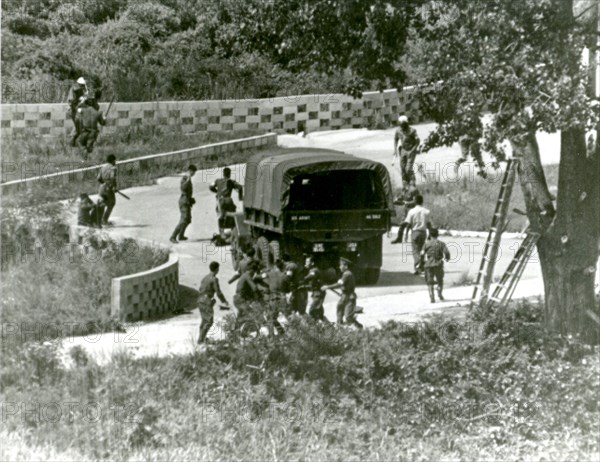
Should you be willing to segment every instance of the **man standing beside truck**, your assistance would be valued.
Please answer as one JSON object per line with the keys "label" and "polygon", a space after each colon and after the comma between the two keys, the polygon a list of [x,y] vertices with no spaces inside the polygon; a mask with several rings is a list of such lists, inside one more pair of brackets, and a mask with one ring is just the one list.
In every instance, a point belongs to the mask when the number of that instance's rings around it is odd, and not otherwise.
{"label": "man standing beside truck", "polygon": [[336,289],[340,288],[342,292],[336,308],[337,320],[337,325],[348,324],[353,325],[361,330],[364,326],[356,320],[356,295],[355,291],[356,285],[355,278],[349,267],[351,263],[348,259],[342,257],[340,260],[340,269],[342,273],[341,278],[334,284],[322,286],[321,290],[324,291],[331,289]]}
{"label": "man standing beside truck", "polygon": [[223,178],[216,180],[213,184],[208,187],[210,191],[216,194],[217,202],[217,207],[219,234],[222,240],[226,239],[224,229],[226,228],[227,212],[236,212],[236,207],[231,196],[234,189],[238,192],[238,198],[241,202],[243,199],[243,186],[231,178],[231,170],[228,166],[223,169]]}

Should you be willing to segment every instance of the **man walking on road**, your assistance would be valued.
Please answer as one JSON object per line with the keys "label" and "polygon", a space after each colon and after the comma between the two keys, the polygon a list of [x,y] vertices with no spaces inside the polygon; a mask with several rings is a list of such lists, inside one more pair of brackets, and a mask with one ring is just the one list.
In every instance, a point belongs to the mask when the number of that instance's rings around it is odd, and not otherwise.
{"label": "man walking on road", "polygon": [[170,238],[170,242],[175,244],[179,241],[184,241],[188,239],[185,235],[185,230],[192,220],[192,207],[195,203],[195,199],[193,197],[193,191],[192,178],[195,174],[197,170],[197,166],[190,164],[180,183],[180,188],[181,194],[179,200],[180,220],[173,232]]}
{"label": "man walking on road", "polygon": [[423,207],[423,195],[417,195],[415,199],[415,207],[409,211],[403,223],[412,228],[411,236],[412,248],[414,263],[414,274],[417,275],[423,271],[423,261],[421,253],[427,237],[427,230],[431,228],[430,211]]}
{"label": "man walking on road", "polygon": [[407,116],[401,115],[398,120],[400,126],[396,129],[394,139],[394,153],[392,163],[393,166],[395,159],[399,157],[400,167],[402,177],[403,185],[408,185],[411,179],[416,179],[413,170],[414,163],[418,150],[420,144],[420,140],[414,128],[410,127]]}
{"label": "man walking on road", "polygon": [[116,199],[115,195],[117,190],[117,175],[116,158],[112,153],[106,157],[106,162],[100,169],[97,179],[100,184],[99,193],[100,198],[103,204],[106,208],[102,220],[102,225],[108,225],[110,216],[116,203]]}
{"label": "man walking on road", "polygon": [[224,229],[226,228],[226,220],[228,212],[235,212],[236,207],[231,196],[234,189],[238,191],[238,198],[241,202],[243,199],[243,187],[237,182],[231,178],[231,169],[226,166],[223,170],[223,178],[216,180],[213,184],[209,186],[209,190],[217,195],[217,207],[219,234],[223,240],[225,237]]}
{"label": "man walking on road", "polygon": [[217,277],[220,266],[218,262],[212,261],[209,265],[210,273],[202,279],[199,290],[198,304],[201,317],[201,321],[198,344],[205,343],[207,335],[214,322],[214,305],[217,301],[214,299],[215,293],[224,305],[229,305],[221,291]]}
{"label": "man walking on road", "polygon": [[438,239],[438,229],[432,228],[430,231],[430,238],[424,246],[423,253],[426,259],[425,264],[425,277],[429,292],[431,303],[435,303],[434,288],[434,283],[437,282],[437,291],[439,299],[442,301],[444,300],[442,293],[443,289],[444,269],[444,261],[449,261],[450,254],[446,244]]}
{"label": "man walking on road", "polygon": [[345,258],[340,258],[340,269],[342,273],[340,280],[335,284],[322,286],[321,290],[324,291],[331,289],[341,288],[342,293],[338,302],[336,310],[337,316],[337,325],[350,324],[362,330],[363,325],[356,320],[356,296],[355,289],[356,285],[353,273],[350,271],[349,266],[351,262]]}

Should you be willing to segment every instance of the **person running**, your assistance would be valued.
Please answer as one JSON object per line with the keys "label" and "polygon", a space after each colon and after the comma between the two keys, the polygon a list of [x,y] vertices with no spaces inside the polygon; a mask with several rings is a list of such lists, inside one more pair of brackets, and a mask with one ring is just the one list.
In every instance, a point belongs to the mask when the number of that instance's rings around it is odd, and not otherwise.
{"label": "person running", "polygon": [[99,193],[100,198],[105,207],[106,206],[102,220],[102,225],[109,225],[109,219],[113,209],[116,204],[117,176],[116,158],[112,153],[106,157],[106,163],[102,165],[98,174],[97,180],[100,184]]}
{"label": "person running", "polygon": [[342,273],[341,278],[334,284],[322,286],[321,291],[340,288],[342,292],[336,308],[337,320],[338,325],[346,324],[353,325],[361,330],[364,326],[356,320],[356,296],[355,289],[356,285],[355,278],[350,269],[350,260],[342,257],[340,260],[340,269]]}

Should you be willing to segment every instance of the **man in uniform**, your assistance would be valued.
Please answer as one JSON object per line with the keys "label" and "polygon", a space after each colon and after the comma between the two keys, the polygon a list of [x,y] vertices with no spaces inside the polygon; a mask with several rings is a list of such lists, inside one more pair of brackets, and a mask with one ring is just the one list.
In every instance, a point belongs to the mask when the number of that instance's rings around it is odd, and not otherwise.
{"label": "man in uniform", "polygon": [[443,289],[444,267],[444,261],[449,261],[450,254],[446,244],[438,239],[438,229],[433,227],[430,231],[430,238],[425,244],[423,251],[424,256],[426,260],[424,265],[425,269],[425,277],[429,292],[431,303],[435,303],[434,288],[434,283],[437,282],[437,291],[439,299],[442,301],[444,300],[442,293]]}
{"label": "man in uniform", "polygon": [[260,301],[262,297],[255,278],[258,270],[258,262],[252,261],[247,265],[246,270],[239,278],[236,288],[236,292],[233,299],[237,313],[235,329],[243,327],[245,323],[250,322],[257,328],[261,323],[251,319],[253,309],[256,303]]}
{"label": "man in uniform", "polygon": [[263,278],[269,289],[268,296],[268,306],[266,310],[266,318],[270,335],[273,336],[276,329],[279,335],[283,335],[284,331],[283,326],[278,322],[279,313],[287,313],[287,303],[286,294],[289,290],[288,280],[285,274],[283,261],[278,259],[270,270],[263,274]]}
{"label": "man in uniform", "polygon": [[284,265],[286,277],[287,277],[290,291],[290,296],[289,305],[291,313],[297,313],[302,315],[306,314],[307,297],[308,295],[307,290],[301,287],[302,279],[303,279],[302,270],[297,263],[292,260],[289,254],[284,254],[282,258]]}
{"label": "man in uniform", "polygon": [[221,291],[217,277],[220,265],[214,261],[209,264],[210,273],[202,279],[199,290],[200,294],[198,300],[199,309],[201,317],[201,321],[198,344],[205,343],[207,335],[214,322],[214,308],[215,301],[214,296],[217,295],[219,299],[224,305],[229,305]]}
{"label": "man in uniform", "polygon": [[[416,196],[420,194],[417,188],[416,189],[415,181],[411,180],[408,186],[403,186],[401,194],[393,204],[404,206],[404,217],[408,216],[408,213],[416,204],[415,200]],[[407,223],[403,221],[400,225],[398,233],[397,238],[390,243],[394,244],[401,243],[403,242],[403,235],[407,241],[408,237],[409,228]],[[406,235],[404,235],[406,230]]]}
{"label": "man in uniform", "polygon": [[197,170],[196,165],[190,164],[180,183],[180,188],[181,194],[179,200],[180,220],[173,232],[170,238],[170,243],[178,243],[177,237],[180,241],[184,241],[188,239],[185,235],[185,230],[192,220],[192,216],[191,211],[194,204],[192,178],[195,174]]}
{"label": "man in uniform", "polygon": [[238,269],[231,279],[227,282],[230,284],[234,282],[240,278],[242,274],[246,271],[247,267],[252,261],[256,261],[255,258],[255,248],[249,245],[245,248],[244,255],[240,261],[238,267]]}
{"label": "man in uniform", "polygon": [[116,199],[115,195],[117,190],[117,176],[116,157],[112,154],[107,156],[105,164],[101,166],[97,179],[100,184],[99,195],[103,204],[106,208],[102,220],[102,225],[108,225],[110,216],[116,203]]}
{"label": "man in uniform", "polygon": [[243,187],[237,182],[231,178],[231,169],[226,166],[223,170],[223,178],[216,180],[213,184],[209,186],[209,190],[217,194],[217,207],[219,234],[223,240],[225,236],[224,230],[226,225],[227,212],[235,212],[236,207],[231,196],[234,189],[238,191],[238,198],[241,202],[243,199]]}
{"label": "man in uniform", "polygon": [[79,196],[78,219],[78,225],[83,226],[102,228],[101,221],[103,210],[103,206],[101,202],[97,204],[94,203],[87,193],[83,193]]}
{"label": "man in uniform", "polygon": [[106,122],[102,113],[99,109],[97,101],[93,98],[85,99],[85,102],[78,111],[77,117],[79,129],[79,143],[82,148],[82,156],[85,160],[88,154],[92,153],[94,145],[99,133],[98,125],[105,125]]}
{"label": "man in uniform", "polygon": [[342,293],[338,302],[336,310],[337,314],[337,324],[341,325],[344,323],[353,325],[360,329],[364,328],[356,319],[356,296],[355,289],[356,285],[354,276],[349,268],[350,260],[342,257],[340,260],[340,269],[342,273],[340,280],[335,284],[322,286],[321,290],[325,291],[329,289],[334,289],[341,288]]}
{"label": "man in uniform", "polygon": [[316,321],[322,321],[328,323],[328,321],[324,314],[324,309],[323,305],[326,293],[322,290],[322,276],[321,272],[315,263],[314,256],[308,256],[305,260],[305,267],[308,272],[304,279],[303,284],[309,287],[311,294],[311,302],[309,306],[308,313],[311,318]]}
{"label": "man in uniform", "polygon": [[457,159],[455,167],[455,175],[458,175],[458,170],[461,164],[465,162],[470,155],[477,165],[479,175],[486,179],[485,165],[482,157],[481,146],[479,142],[483,129],[483,125],[474,104],[470,103],[465,106],[465,116],[458,120],[454,121],[454,130],[461,134],[458,139],[458,143],[460,148],[460,157]]}
{"label": "man in uniform", "polygon": [[406,225],[412,227],[411,240],[413,252],[414,266],[414,274],[417,275],[423,271],[423,265],[422,250],[426,240],[427,234],[427,230],[431,229],[430,212],[429,210],[423,207],[423,195],[417,195],[415,199],[416,204],[408,213],[404,221]]}
{"label": "man in uniform", "polygon": [[81,76],[73,85],[69,90],[67,99],[67,103],[69,106],[69,116],[73,122],[75,130],[72,140],[71,145],[75,147],[78,138],[80,134],[80,130],[79,125],[77,119],[77,109],[80,102],[82,98],[86,95],[87,91],[86,80]]}
{"label": "man in uniform", "polygon": [[407,116],[401,115],[398,120],[400,126],[396,129],[394,139],[394,153],[392,161],[392,166],[396,157],[400,157],[400,166],[403,184],[406,185],[410,182],[410,180],[415,178],[413,170],[414,161],[420,144],[420,140],[414,128],[410,127]]}

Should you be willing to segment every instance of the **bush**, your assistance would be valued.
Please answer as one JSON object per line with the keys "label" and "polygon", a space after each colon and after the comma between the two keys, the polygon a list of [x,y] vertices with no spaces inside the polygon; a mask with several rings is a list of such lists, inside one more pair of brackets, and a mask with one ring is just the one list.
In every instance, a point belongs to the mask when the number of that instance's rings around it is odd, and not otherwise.
{"label": "bush", "polygon": [[[556,338],[540,329],[531,331],[533,339],[522,335],[524,322],[535,323],[540,309],[539,304],[519,304],[504,312],[488,312],[476,336],[467,325],[438,316],[419,324],[385,323],[380,330],[353,331],[327,327],[300,320],[289,323],[286,334],[273,339],[259,338],[240,342],[232,336],[201,353],[165,358],[154,357],[135,359],[127,355],[114,356],[113,362],[101,368],[80,351],[74,351],[78,366],[66,370],[57,359],[52,344],[27,348],[4,365],[0,377],[3,403],[23,402],[35,396],[38,401],[92,403],[103,410],[99,422],[86,420],[81,406],[75,409],[71,420],[33,422],[7,413],[5,428],[23,433],[29,446],[50,444],[57,451],[77,446],[84,457],[143,459],[142,453],[159,461],[175,454],[184,459],[213,459],[226,454],[237,459],[263,460],[275,450],[278,459],[334,459],[367,458],[375,450],[385,461],[397,454],[419,450],[411,460],[451,459],[470,460],[529,460],[545,453],[547,460],[586,459],[596,453],[599,416],[598,351],[580,344],[575,355],[571,339]],[[111,410],[121,408],[119,420]],[[478,325],[476,316],[467,320]],[[101,428],[101,436],[91,430]]]}

